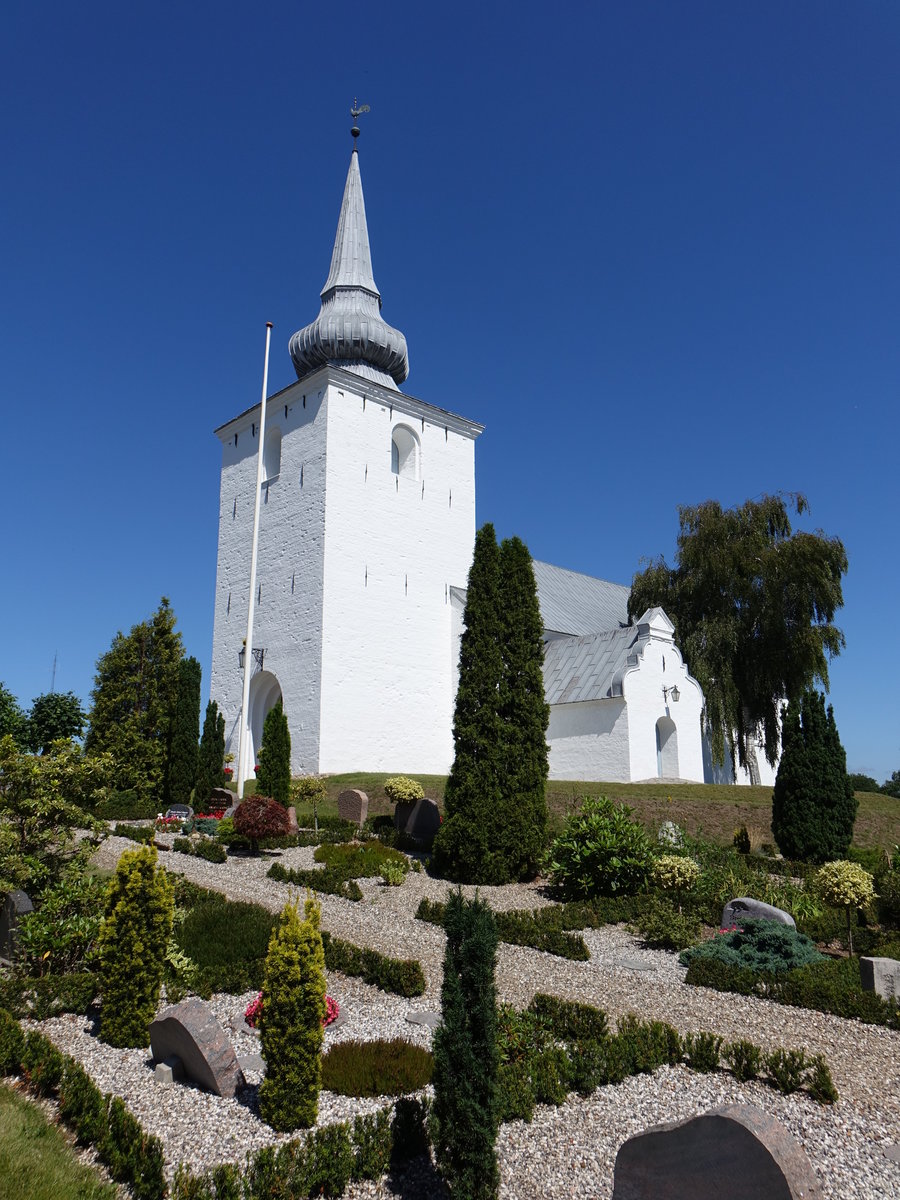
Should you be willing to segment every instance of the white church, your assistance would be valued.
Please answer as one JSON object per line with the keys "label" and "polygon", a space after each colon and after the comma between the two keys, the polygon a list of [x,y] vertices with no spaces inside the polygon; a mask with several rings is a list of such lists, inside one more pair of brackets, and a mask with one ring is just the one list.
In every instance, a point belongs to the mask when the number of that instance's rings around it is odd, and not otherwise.
{"label": "white church", "polygon": [[[399,391],[409,372],[406,339],[381,318],[381,298],[373,274],[357,148],[355,139],[319,317],[291,337],[289,349],[298,381],[266,399],[249,723],[252,766],[267,711],[282,699],[291,732],[293,774],[364,770],[446,775],[453,759],[452,721],[466,584],[475,537],[475,443],[484,426]],[[628,588],[540,562],[533,563],[545,633],[544,684],[550,709],[550,776],[555,779],[629,782],[651,779],[733,782],[730,767],[713,768],[701,730],[703,696],[673,640],[673,624],[659,607],[627,625]],[[226,719],[228,749],[237,754],[261,415],[258,403],[215,430],[223,447],[211,691]],[[760,755],[762,783],[775,776]]]}

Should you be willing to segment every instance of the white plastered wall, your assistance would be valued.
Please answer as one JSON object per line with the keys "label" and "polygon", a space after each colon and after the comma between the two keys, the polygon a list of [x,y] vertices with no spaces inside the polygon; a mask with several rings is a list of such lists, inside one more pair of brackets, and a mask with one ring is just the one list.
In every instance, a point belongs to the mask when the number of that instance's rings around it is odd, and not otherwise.
{"label": "white plastered wall", "polygon": [[549,778],[556,780],[575,780],[628,782],[630,765],[628,740],[629,718],[624,700],[619,697],[601,700],[551,705],[547,737],[549,748]]}

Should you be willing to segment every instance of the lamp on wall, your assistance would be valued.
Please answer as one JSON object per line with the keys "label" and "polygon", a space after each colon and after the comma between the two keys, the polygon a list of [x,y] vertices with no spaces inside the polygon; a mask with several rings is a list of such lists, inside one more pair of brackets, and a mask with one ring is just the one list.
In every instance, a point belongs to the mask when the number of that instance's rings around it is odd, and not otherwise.
{"label": "lamp on wall", "polygon": [[[252,651],[253,657],[257,664],[259,669],[263,670],[264,660],[266,649],[254,647]],[[246,657],[246,643],[244,641],[238,655],[240,668],[243,669]]]}
{"label": "lamp on wall", "polygon": [[680,692],[676,684],[670,687],[663,685],[664,703],[668,704],[668,700],[670,695],[673,702],[677,703],[680,698]]}

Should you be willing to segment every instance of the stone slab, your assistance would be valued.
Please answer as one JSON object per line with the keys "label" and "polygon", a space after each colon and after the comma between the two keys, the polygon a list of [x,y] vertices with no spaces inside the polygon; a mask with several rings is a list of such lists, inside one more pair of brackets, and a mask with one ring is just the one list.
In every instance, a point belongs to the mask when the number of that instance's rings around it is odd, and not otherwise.
{"label": "stone slab", "polygon": [[173,1055],[182,1061],[186,1078],[201,1087],[217,1095],[233,1097],[245,1082],[230,1039],[205,1002],[192,998],[165,1009],[150,1025],[151,1054],[157,1062],[164,1062]]}
{"label": "stone slab", "polygon": [[790,914],[776,907],[749,897],[739,897],[731,900],[724,906],[721,919],[721,928],[728,928],[734,924],[739,924],[742,918],[753,918],[771,920],[795,927],[795,921]]}
{"label": "stone slab", "polygon": [[299,829],[295,806],[289,806],[287,810],[288,834],[296,834],[299,830]]}
{"label": "stone slab", "polygon": [[873,991],[882,998],[890,1000],[900,998],[900,961],[883,957],[861,957],[860,962],[861,989],[868,991]]}
{"label": "stone slab", "polygon": [[177,1081],[181,1081],[184,1077],[183,1065],[178,1057],[173,1056],[163,1062],[158,1062],[155,1067],[154,1074],[155,1081],[164,1086],[171,1086]]}
{"label": "stone slab", "polygon": [[368,795],[360,789],[346,789],[338,795],[338,814],[341,819],[355,822],[361,828],[368,816]]}
{"label": "stone slab", "polygon": [[33,911],[32,901],[24,891],[16,889],[6,895],[0,910],[0,957],[10,961],[14,960],[17,941],[17,931],[19,922],[24,916]]}
{"label": "stone slab", "polygon": [[261,1055],[257,1053],[238,1056],[238,1063],[243,1072],[264,1072],[266,1068],[265,1063]]}
{"label": "stone slab", "polygon": [[437,1012],[425,1011],[420,1011],[416,1012],[410,1012],[405,1015],[405,1020],[411,1024],[424,1026],[433,1030],[439,1026],[441,1022],[441,1014]]}
{"label": "stone slab", "polygon": [[613,961],[615,966],[626,969],[636,971],[649,971],[653,969],[651,964],[641,960],[634,959],[622,958]]}
{"label": "stone slab", "polygon": [[895,1144],[882,1147],[883,1153],[887,1158],[900,1165],[900,1145]]}
{"label": "stone slab", "polygon": [[806,1152],[785,1126],[755,1106],[740,1104],[722,1107],[685,1121],[654,1127],[627,1140],[619,1150],[615,1164],[613,1200],[725,1200],[821,1200],[821,1190]]}

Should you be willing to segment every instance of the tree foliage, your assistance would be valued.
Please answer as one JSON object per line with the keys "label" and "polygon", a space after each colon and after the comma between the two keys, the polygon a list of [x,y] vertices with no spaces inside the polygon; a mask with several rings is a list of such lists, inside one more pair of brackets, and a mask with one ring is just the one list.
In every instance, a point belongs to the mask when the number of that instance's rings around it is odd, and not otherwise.
{"label": "tree foliage", "polygon": [[115,876],[110,884],[99,940],[101,1001],[101,1039],[109,1045],[124,1047],[143,1047],[149,1045],[149,1026],[156,1012],[163,977],[166,951],[172,927],[174,907],[172,884],[163,868],[157,866],[157,855],[154,846],[145,846],[123,853],[119,860]]}
{"label": "tree foliage", "polygon": [[900,799],[900,770],[893,771],[890,779],[885,781],[879,790],[884,794],[890,795]]}
{"label": "tree foliage", "polygon": [[65,742],[53,743],[44,757],[21,752],[10,735],[0,738],[0,894],[20,887],[33,896],[57,881],[69,863],[79,854],[84,858],[93,850],[89,843],[77,844],[76,831],[85,830],[99,835],[103,827],[89,813],[104,796],[113,765],[106,756],[87,759],[78,746]]}
{"label": "tree foliage", "polygon": [[172,724],[167,773],[168,795],[168,804],[188,805],[197,780],[199,765],[199,715],[201,684],[201,665],[193,656],[179,661],[176,701]]}
{"label": "tree foliage", "polygon": [[224,787],[225,717],[219,713],[217,703],[211,699],[207,705],[199,750],[198,775],[195,793],[197,804],[202,807],[209,799],[214,788]]}
{"label": "tree foliage", "polygon": [[266,961],[262,1006],[259,1022],[263,1054],[268,1070],[259,1091],[260,1115],[273,1129],[286,1132],[315,1125],[321,1080],[321,1053],[326,1006],[325,960],[320,928],[320,907],[312,897],[305,902],[305,919],[301,921],[296,903],[287,903],[270,939]]}
{"label": "tree foliage", "polygon": [[258,843],[261,838],[281,836],[288,832],[288,815],[285,807],[272,798],[257,793],[240,802],[234,814],[234,825],[237,832],[251,841],[253,853],[258,853]]}
{"label": "tree foliage", "polygon": [[453,1196],[465,1200],[495,1200],[500,1186],[495,1146],[498,1124],[497,1080],[498,1070],[497,1022],[495,975],[497,932],[490,908],[481,900],[466,901],[459,890],[450,893],[444,915],[444,927],[447,938],[441,994],[441,1023],[434,1035],[434,1147],[436,1160]]}
{"label": "tree foliage", "polygon": [[547,818],[545,787],[548,769],[546,735],[549,713],[542,686],[543,632],[530,554],[519,538],[510,539],[498,546],[493,526],[488,523],[478,531],[469,578],[460,651],[459,679],[454,718],[455,757],[444,794],[445,820],[434,842],[433,866],[437,874],[462,882],[501,884],[533,875],[543,852]]}
{"label": "tree foliage", "polygon": [[10,736],[18,743],[23,739],[27,724],[27,719],[15,696],[0,681],[0,738]]}
{"label": "tree foliage", "polygon": [[87,717],[78,698],[72,691],[64,693],[53,692],[43,694],[35,698],[27,718],[27,742],[29,749],[36,753],[44,754],[54,741],[76,739],[82,736]]}
{"label": "tree foliage", "polygon": [[720,764],[729,750],[746,769],[752,764],[755,744],[760,738],[768,760],[773,766],[779,753],[779,713],[784,700],[795,701],[816,681],[828,687],[828,661],[844,648],[843,634],[832,622],[843,602],[842,578],[847,569],[847,556],[841,540],[821,533],[793,532],[788,508],[800,515],[809,509],[805,496],[777,493],[725,511],[716,500],[679,508],[680,529],[674,566],[670,568],[662,557],[634,576],[628,609],[631,620],[653,606],[661,606],[675,623],[677,641],[690,670],[703,690],[713,756]]}
{"label": "tree foliage", "polygon": [[846,769],[846,756],[838,735],[832,707],[825,708],[824,695],[808,688],[799,702],[789,705],[783,720],[782,755],[773,791],[772,831],[780,850],[786,857],[819,863],[846,858],[852,838],[858,804]]}
{"label": "tree foliage", "polygon": [[287,719],[280,699],[267,714],[264,722],[262,744],[258,757],[257,787],[260,792],[270,796],[286,807],[290,801],[290,773],[291,743]]}
{"label": "tree foliage", "polygon": [[175,631],[175,617],[167,598],[163,597],[157,610],[148,620],[133,626],[129,634],[117,633],[110,648],[98,661],[85,746],[89,755],[108,751],[115,760],[115,790],[133,790],[144,796],[162,797],[169,744],[178,686],[178,665],[183,655],[181,635]]}

